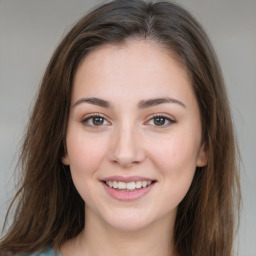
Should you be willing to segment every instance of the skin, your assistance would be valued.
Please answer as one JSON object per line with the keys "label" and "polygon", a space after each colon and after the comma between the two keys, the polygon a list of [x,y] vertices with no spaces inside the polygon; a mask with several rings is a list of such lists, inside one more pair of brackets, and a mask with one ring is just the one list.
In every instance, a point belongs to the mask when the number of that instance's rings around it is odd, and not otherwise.
{"label": "skin", "polygon": [[[201,124],[199,108],[186,70],[175,55],[169,52],[157,43],[150,41],[132,39],[121,45],[105,45],[89,53],[80,65],[76,73],[73,86],[71,107],[66,138],[67,146],[67,153],[63,158],[63,163],[70,166],[73,181],[78,191],[85,202],[85,229],[74,239],[65,243],[60,249],[63,255],[159,255],[174,255],[171,243],[177,208],[189,189],[196,167],[207,165],[207,153],[201,138]],[[102,184],[101,179],[114,175],[126,176],[141,176],[156,180],[152,189],[145,196],[133,201],[121,201],[113,198],[107,193]],[[141,102],[146,100],[167,97],[175,99],[171,101],[141,108]],[[82,101],[81,98],[92,98],[104,99],[109,103],[109,107],[101,106]],[[95,118],[88,119],[90,114],[100,114],[103,119],[95,125]],[[154,115],[162,116],[161,122],[154,117]]]}

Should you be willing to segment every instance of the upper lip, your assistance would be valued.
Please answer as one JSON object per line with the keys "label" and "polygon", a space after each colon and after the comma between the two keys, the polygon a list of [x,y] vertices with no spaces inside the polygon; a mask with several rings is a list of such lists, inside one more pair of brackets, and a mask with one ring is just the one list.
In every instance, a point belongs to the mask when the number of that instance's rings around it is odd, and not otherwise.
{"label": "upper lip", "polygon": [[103,178],[102,181],[118,181],[123,182],[140,181],[154,181],[154,179],[146,178],[148,177],[136,176],[126,176],[128,177],[120,176],[108,176],[110,177]]}

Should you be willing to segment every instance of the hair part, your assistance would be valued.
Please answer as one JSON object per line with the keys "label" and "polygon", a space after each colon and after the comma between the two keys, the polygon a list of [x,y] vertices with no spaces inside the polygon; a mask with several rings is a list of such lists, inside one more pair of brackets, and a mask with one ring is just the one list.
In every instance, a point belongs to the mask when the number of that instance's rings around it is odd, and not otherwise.
{"label": "hair part", "polygon": [[[18,200],[18,204],[12,226],[0,243],[0,252],[8,252],[12,253],[42,251],[51,246],[58,248],[64,242],[78,235],[84,227],[84,202],[74,187],[69,168],[63,164],[61,160],[65,153],[65,139],[71,98],[73,79],[78,66],[90,51],[106,44],[121,44],[131,38],[154,41],[177,55],[187,69],[200,110],[202,125],[202,139],[208,151],[209,158],[207,166],[197,169],[189,191],[178,207],[175,225],[174,242],[177,255],[182,256],[189,255],[206,256],[232,255],[234,227],[234,214],[239,204],[240,196],[239,177],[236,163],[237,151],[228,99],[221,72],[216,56],[205,32],[195,19],[186,11],[176,4],[164,2],[146,2],[138,0],[116,0],[100,6],[81,19],[65,37],[57,48],[46,70],[28,126],[20,158],[20,166],[23,171],[21,185],[13,201]],[[237,197],[237,204],[233,199]]]}

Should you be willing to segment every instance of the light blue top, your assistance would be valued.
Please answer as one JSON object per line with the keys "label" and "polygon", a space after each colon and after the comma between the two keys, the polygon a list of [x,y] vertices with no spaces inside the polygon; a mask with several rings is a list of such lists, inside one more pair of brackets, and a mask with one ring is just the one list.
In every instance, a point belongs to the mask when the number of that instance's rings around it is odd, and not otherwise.
{"label": "light blue top", "polygon": [[29,254],[26,256],[62,256],[60,252],[54,252],[54,251],[51,247],[50,249],[42,253],[37,253]]}

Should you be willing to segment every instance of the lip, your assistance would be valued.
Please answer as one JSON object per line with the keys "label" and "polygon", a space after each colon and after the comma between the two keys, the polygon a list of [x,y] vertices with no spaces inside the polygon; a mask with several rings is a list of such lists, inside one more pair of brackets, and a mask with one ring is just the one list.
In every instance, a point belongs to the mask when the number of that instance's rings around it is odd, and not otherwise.
{"label": "lip", "polygon": [[[122,179],[118,179],[117,177],[121,178],[119,177],[121,176],[112,176],[114,177],[109,177],[103,181],[101,181],[102,184],[105,190],[108,194],[108,195],[117,200],[122,201],[133,201],[141,198],[150,192],[153,187],[155,186],[156,182],[151,183],[150,185],[144,188],[136,189],[133,191],[125,191],[117,190],[108,186],[104,181],[114,181],[112,180],[119,181],[128,182],[132,180],[133,181],[142,181],[142,180],[153,181],[152,179],[148,179],[141,177],[137,177],[137,180],[135,179],[135,176],[131,177],[122,177]],[[134,179],[130,179],[130,178],[132,178]]]}
{"label": "lip", "polygon": [[154,179],[146,178],[147,177],[135,176],[126,176],[128,177],[122,176],[109,176],[111,177],[107,177],[100,180],[103,181],[118,181],[123,182],[140,181],[154,181]]}

